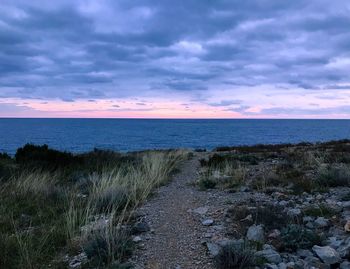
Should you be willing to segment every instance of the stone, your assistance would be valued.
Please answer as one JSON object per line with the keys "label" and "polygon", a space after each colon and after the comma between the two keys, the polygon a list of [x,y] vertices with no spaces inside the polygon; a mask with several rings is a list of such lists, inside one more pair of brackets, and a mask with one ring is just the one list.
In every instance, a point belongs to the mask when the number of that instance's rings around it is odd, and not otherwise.
{"label": "stone", "polygon": [[208,251],[210,255],[210,256],[214,257],[218,255],[220,251],[220,246],[218,244],[207,242],[206,244]]}
{"label": "stone", "polygon": [[342,258],[350,257],[350,237],[347,237],[337,249],[338,252]]}
{"label": "stone", "polygon": [[250,226],[247,232],[247,239],[250,241],[258,242],[262,243],[265,241],[264,230],[263,226],[261,225],[253,225],[251,226]]}
{"label": "stone", "polygon": [[301,258],[312,257],[313,255],[313,254],[310,250],[302,249],[298,249],[296,253],[298,257],[299,256]]}
{"label": "stone", "polygon": [[202,220],[202,225],[207,226],[211,226],[214,222],[214,220],[212,219],[207,219],[203,221]]}
{"label": "stone", "polygon": [[326,246],[322,247],[316,245],[312,247],[312,249],[316,254],[324,263],[329,264],[334,264],[340,262],[341,259],[339,253],[334,249],[328,246]]}
{"label": "stone", "polygon": [[137,236],[133,237],[132,241],[135,243],[138,243],[142,241],[142,238],[140,236]]}
{"label": "stone", "polygon": [[267,263],[265,264],[264,265],[264,269],[279,269],[277,265],[273,264],[269,264]]}
{"label": "stone", "polygon": [[278,238],[281,234],[281,232],[277,229],[272,230],[269,234],[268,237],[269,238],[275,239]]}
{"label": "stone", "polygon": [[194,208],[193,212],[200,215],[203,215],[207,213],[209,209],[208,207],[199,207],[195,209]]}
{"label": "stone", "polygon": [[314,229],[315,227],[313,223],[311,222],[307,222],[305,225],[306,228],[310,229]]}
{"label": "stone", "polygon": [[272,263],[277,264],[283,261],[279,253],[273,249],[273,247],[269,245],[264,245],[264,249],[260,251],[256,252],[256,256],[265,258],[269,263]]}
{"label": "stone", "polygon": [[80,268],[82,265],[83,264],[87,262],[88,260],[88,258],[85,252],[84,252],[80,253],[81,254],[75,256],[70,260],[68,264],[69,268]]}
{"label": "stone", "polygon": [[349,261],[345,261],[341,263],[339,269],[349,269],[350,267],[350,262]]}
{"label": "stone", "polygon": [[134,234],[147,232],[150,231],[150,228],[148,224],[144,221],[141,221],[139,222],[134,225],[132,230]]}
{"label": "stone", "polygon": [[344,228],[345,232],[349,233],[350,231],[350,220],[347,220],[346,225],[345,223]]}
{"label": "stone", "polygon": [[335,249],[336,249],[340,247],[344,241],[343,240],[338,238],[334,236],[330,237],[329,237],[327,241],[327,245]]}
{"label": "stone", "polygon": [[287,212],[287,214],[288,216],[293,217],[300,216],[302,212],[301,211],[299,208],[292,208],[294,209],[289,209]]}
{"label": "stone", "polygon": [[240,192],[249,192],[250,190],[251,189],[247,186],[241,186],[240,188]]}
{"label": "stone", "polygon": [[344,201],[346,202],[342,202],[342,207],[347,208],[345,209],[349,209],[350,207],[350,201]]}
{"label": "stone", "polygon": [[316,227],[320,228],[324,228],[329,226],[329,220],[324,218],[325,217],[318,217],[314,222],[316,226]]}
{"label": "stone", "polygon": [[310,216],[306,216],[304,217],[303,218],[303,222],[305,223],[314,221],[314,217]]}

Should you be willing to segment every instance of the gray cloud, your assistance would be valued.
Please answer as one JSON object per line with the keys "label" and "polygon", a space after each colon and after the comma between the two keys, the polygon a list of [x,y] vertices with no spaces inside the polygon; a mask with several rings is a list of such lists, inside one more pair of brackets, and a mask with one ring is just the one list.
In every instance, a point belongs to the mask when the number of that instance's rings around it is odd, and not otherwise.
{"label": "gray cloud", "polygon": [[[233,91],[240,87],[283,84],[286,91],[290,88],[298,88],[306,91],[328,89],[349,89],[350,81],[349,64],[345,63],[350,56],[350,44],[348,7],[345,1],[309,0],[283,1],[263,0],[241,1],[209,1],[181,0],[176,2],[168,0],[162,1],[142,0],[130,1],[92,1],[91,7],[82,1],[43,1],[4,0],[0,8],[0,90],[3,97],[50,99],[57,98],[66,101],[81,99],[91,100],[107,98],[134,96],[145,94],[166,97],[169,91],[187,93],[191,100],[198,100],[198,96],[206,100],[206,93],[221,87],[228,87]],[[237,104],[224,100],[218,103],[209,103],[213,106],[227,106]]]}

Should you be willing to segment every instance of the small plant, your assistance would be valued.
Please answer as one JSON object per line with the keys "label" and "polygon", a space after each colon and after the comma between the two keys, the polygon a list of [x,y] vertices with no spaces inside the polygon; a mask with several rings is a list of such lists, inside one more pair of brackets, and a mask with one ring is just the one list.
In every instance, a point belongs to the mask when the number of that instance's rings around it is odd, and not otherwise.
{"label": "small plant", "polygon": [[332,208],[324,204],[319,204],[321,205],[309,207],[305,209],[304,210],[304,215],[316,217],[323,216],[321,217],[329,218],[337,214],[337,212]]}
{"label": "small plant", "polygon": [[290,224],[281,231],[281,236],[283,243],[283,248],[289,251],[295,251],[298,249],[308,249],[315,245],[317,245],[321,244],[322,239],[321,238],[316,232],[309,230],[308,230],[303,227],[299,225],[294,224]]}
{"label": "small plant", "polygon": [[234,243],[230,243],[222,247],[219,253],[215,258],[215,263],[218,269],[242,269],[249,268],[255,265],[254,251],[247,246],[243,244],[244,245],[238,245]]}
{"label": "small plant", "polygon": [[338,166],[330,166],[326,168],[323,168],[318,171],[318,175],[316,181],[321,187],[331,187],[346,186],[346,187],[350,186],[350,169],[348,166],[344,165],[340,165]]}
{"label": "small plant", "polygon": [[198,185],[201,190],[203,190],[212,189],[216,187],[217,183],[217,181],[213,179],[209,178],[202,178],[198,181]]}

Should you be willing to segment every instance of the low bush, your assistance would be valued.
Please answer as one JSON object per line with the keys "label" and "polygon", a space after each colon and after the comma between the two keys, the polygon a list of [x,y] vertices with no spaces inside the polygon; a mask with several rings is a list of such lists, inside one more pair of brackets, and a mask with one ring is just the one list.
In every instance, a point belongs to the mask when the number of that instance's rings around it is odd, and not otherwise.
{"label": "low bush", "polygon": [[234,243],[230,243],[224,246],[223,246],[219,253],[215,258],[215,263],[218,269],[241,269],[250,268],[256,264],[255,260],[254,251],[245,245],[238,245]]}
{"label": "low bush", "polygon": [[212,189],[216,187],[217,183],[217,181],[213,179],[209,178],[202,178],[198,181],[198,185],[201,190],[203,190]]}
{"label": "low bush", "polygon": [[333,209],[325,204],[321,204],[316,206],[311,206],[303,210],[304,215],[309,216],[317,217],[321,216],[326,218],[330,218],[338,213]]}
{"label": "low bush", "polygon": [[288,251],[295,251],[298,249],[308,249],[315,245],[320,245],[322,240],[322,239],[316,232],[309,230],[305,229],[303,226],[295,224],[291,224],[281,230],[281,236],[283,243],[283,248]]}
{"label": "low bush", "polygon": [[320,169],[317,176],[316,181],[319,186],[324,187],[333,187],[346,186],[346,187],[350,186],[350,169],[348,166],[344,165],[339,165],[337,166],[329,166],[325,168]]}

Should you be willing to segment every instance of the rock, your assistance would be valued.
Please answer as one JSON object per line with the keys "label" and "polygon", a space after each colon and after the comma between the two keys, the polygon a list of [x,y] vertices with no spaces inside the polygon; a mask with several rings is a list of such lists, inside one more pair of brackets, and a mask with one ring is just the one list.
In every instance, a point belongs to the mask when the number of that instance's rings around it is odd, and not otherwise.
{"label": "rock", "polygon": [[350,262],[349,261],[345,261],[341,263],[339,269],[349,269],[350,267]]}
{"label": "rock", "polygon": [[347,220],[346,225],[345,223],[344,228],[345,232],[348,232],[349,234],[350,230],[350,220]]}
{"label": "rock", "polygon": [[222,247],[224,247],[228,245],[230,245],[238,249],[239,249],[244,247],[245,241],[243,239],[233,240],[228,239],[225,239],[217,241],[217,244]]}
{"label": "rock", "polygon": [[305,223],[314,221],[314,217],[310,216],[306,216],[304,217],[303,218],[303,222]]}
{"label": "rock", "polygon": [[328,219],[326,219],[323,217],[318,217],[314,222],[316,226],[316,227],[321,228],[323,228],[328,227],[329,223]]}
{"label": "rock", "polygon": [[347,208],[345,209],[349,209],[350,207],[350,201],[346,201],[342,202],[342,207]]}
{"label": "rock", "polygon": [[350,237],[347,237],[337,249],[338,252],[341,257],[344,258],[350,257]]}
{"label": "rock", "polygon": [[296,253],[300,258],[312,257],[313,255],[313,254],[310,250],[302,249],[298,249]]}
{"label": "rock", "polygon": [[213,237],[213,234],[211,233],[205,233],[204,236],[204,238],[209,238]]}
{"label": "rock", "polygon": [[340,262],[341,259],[339,253],[334,249],[328,246],[326,246],[322,247],[316,245],[312,247],[312,249],[316,254],[324,263],[329,264],[334,264]]}
{"label": "rock", "polygon": [[214,257],[218,255],[220,251],[220,246],[218,244],[207,242],[206,244],[208,251],[210,255],[210,256]]}
{"label": "rock", "polygon": [[208,207],[201,207],[194,209],[193,212],[200,215],[203,215],[207,213],[209,209]]}
{"label": "rock", "polygon": [[264,269],[279,269],[277,265],[273,264],[269,264],[267,263],[265,264],[264,265]]}
{"label": "rock", "polygon": [[250,226],[247,232],[247,239],[250,241],[258,242],[262,243],[265,241],[264,230],[263,226],[261,225],[253,225],[251,226]]}
{"label": "rock", "polygon": [[287,211],[287,215],[291,217],[295,217],[300,216],[302,212],[301,211],[299,208],[292,208],[294,209],[290,209]]}
{"label": "rock", "polygon": [[240,192],[249,192],[250,190],[251,189],[247,186],[241,186],[240,188]]}
{"label": "rock", "polygon": [[304,268],[320,269],[324,269],[329,268],[329,264],[328,266],[320,261],[317,257],[313,256],[308,256],[310,257],[306,257],[304,260],[305,265]]}
{"label": "rock", "polygon": [[142,241],[142,238],[140,236],[137,236],[133,237],[132,241],[135,243],[138,243]]}
{"label": "rock", "polygon": [[82,264],[86,263],[88,260],[87,256],[85,252],[80,253],[79,255],[75,256],[70,260],[68,264],[69,268],[80,268]]}
{"label": "rock", "polygon": [[281,233],[278,229],[274,229],[273,232],[272,230],[270,234],[269,232],[268,238],[270,238],[275,239],[279,237]]}
{"label": "rock", "polygon": [[269,245],[264,245],[264,249],[261,251],[256,252],[255,255],[259,257],[263,257],[264,258],[270,263],[278,264],[278,263],[282,262],[282,259],[279,253],[273,249],[273,247]]}
{"label": "rock", "polygon": [[132,230],[133,234],[143,233],[146,232],[150,231],[150,228],[148,224],[144,221],[141,221],[137,223],[133,226]]}
{"label": "rock", "polygon": [[314,229],[315,227],[313,223],[311,222],[307,222],[305,225],[306,228],[310,229]]}
{"label": "rock", "polygon": [[202,220],[202,225],[207,226],[211,226],[214,222],[214,220],[212,219],[207,219],[203,221]]}
{"label": "rock", "polygon": [[339,248],[342,245],[343,241],[342,239],[337,239],[339,238],[332,236],[334,237],[329,237],[327,241],[327,245],[335,249]]}

